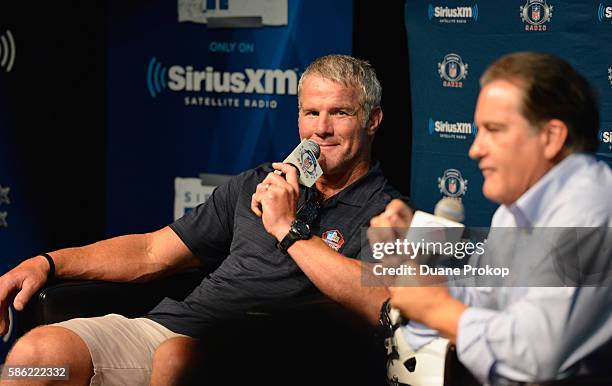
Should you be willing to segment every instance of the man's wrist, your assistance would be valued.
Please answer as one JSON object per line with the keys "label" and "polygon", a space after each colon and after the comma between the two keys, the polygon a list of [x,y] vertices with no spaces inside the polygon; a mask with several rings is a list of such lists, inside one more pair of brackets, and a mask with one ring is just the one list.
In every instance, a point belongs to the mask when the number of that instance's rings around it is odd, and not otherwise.
{"label": "man's wrist", "polygon": [[311,238],[311,230],[309,224],[299,219],[296,219],[291,223],[289,231],[277,243],[277,248],[284,253],[288,255],[288,249],[295,243],[300,240],[305,240]]}
{"label": "man's wrist", "polygon": [[36,256],[39,258],[43,260],[44,260],[43,267],[44,267],[44,271],[48,280],[54,278],[56,269],[54,260],[51,255],[47,253],[43,253]]}
{"label": "man's wrist", "polygon": [[422,323],[442,333],[442,335],[447,337],[453,341],[455,341],[459,323],[461,316],[468,306],[453,297],[449,297],[438,305],[423,313]]}
{"label": "man's wrist", "polygon": [[273,235],[277,240],[279,242],[288,234],[291,228],[291,224],[293,223],[293,220],[291,220],[285,224],[276,228],[279,229],[275,231]]}

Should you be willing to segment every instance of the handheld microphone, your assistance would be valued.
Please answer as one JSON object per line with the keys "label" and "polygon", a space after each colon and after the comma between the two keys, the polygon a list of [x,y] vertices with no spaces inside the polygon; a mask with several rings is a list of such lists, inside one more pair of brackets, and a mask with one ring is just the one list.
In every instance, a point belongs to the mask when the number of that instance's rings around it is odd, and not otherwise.
{"label": "handheld microphone", "polygon": [[[284,163],[290,164],[298,170],[298,180],[300,184],[307,187],[311,187],[322,174],[323,176],[323,172],[317,160],[320,155],[320,148],[318,144],[311,140],[305,139],[291,152],[283,162]],[[274,173],[278,175],[282,175],[282,171],[276,170]]]}
{"label": "handheld microphone", "polygon": [[[388,313],[390,322],[393,327],[392,334],[385,342],[388,354],[396,354],[392,356],[388,356],[387,369],[389,379],[399,379],[403,384],[422,385],[428,384],[443,385],[444,375],[446,356],[450,345],[450,340],[441,337],[434,339],[415,351],[407,342],[399,326],[409,323],[396,308],[390,307]],[[449,241],[454,242],[460,241],[463,234],[464,225],[460,223],[464,218],[464,210],[461,200],[445,197],[436,204],[433,215],[422,211],[416,211],[414,215],[409,229],[405,237],[409,240],[417,242],[421,240],[443,242]],[[406,367],[405,363],[412,363],[412,368]]]}
{"label": "handheld microphone", "polygon": [[[447,197],[444,197],[436,204],[433,216],[432,214],[417,210],[414,214],[410,227],[405,237],[409,240],[419,240],[423,239],[432,241],[432,234],[436,241],[445,242],[447,241],[454,242],[460,241],[464,230],[464,226],[461,222],[464,218],[464,209],[460,200]],[[427,230],[427,228],[437,228]]]}

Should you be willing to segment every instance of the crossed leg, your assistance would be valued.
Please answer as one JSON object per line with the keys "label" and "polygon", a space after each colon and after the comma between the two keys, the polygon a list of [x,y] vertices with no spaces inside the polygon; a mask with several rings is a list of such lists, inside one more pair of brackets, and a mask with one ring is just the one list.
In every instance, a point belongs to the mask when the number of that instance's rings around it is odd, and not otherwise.
{"label": "crossed leg", "polygon": [[[4,366],[38,366],[42,367],[60,366],[69,368],[69,380],[35,379],[27,379],[27,384],[32,386],[45,385],[131,385],[135,386],[180,385],[201,384],[198,372],[202,367],[203,356],[196,339],[174,333],[160,325],[148,320],[128,319],[118,315],[109,315],[99,318],[77,319],[59,324],[35,328],[17,341],[8,356]],[[24,380],[2,380],[0,386],[25,385]],[[100,329],[101,323],[105,329]]]}
{"label": "crossed leg", "polygon": [[2,380],[0,385],[4,386],[28,384],[32,386],[61,384],[62,385],[89,385],[93,372],[92,358],[84,341],[75,333],[65,328],[53,326],[42,326],[34,329],[18,340],[8,355],[4,365],[5,369],[11,366],[21,366],[42,367],[59,366],[68,367],[69,381],[52,380],[48,379]]}

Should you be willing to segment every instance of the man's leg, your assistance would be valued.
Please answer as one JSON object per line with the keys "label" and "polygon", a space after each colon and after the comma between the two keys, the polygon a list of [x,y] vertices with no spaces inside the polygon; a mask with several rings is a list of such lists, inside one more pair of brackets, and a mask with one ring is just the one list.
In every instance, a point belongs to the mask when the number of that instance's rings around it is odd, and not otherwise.
{"label": "man's leg", "polygon": [[44,326],[33,329],[17,341],[11,350],[4,364],[5,369],[9,366],[64,366],[69,368],[69,381],[51,380],[39,380],[31,378],[24,380],[0,380],[2,386],[15,385],[51,385],[55,384],[68,385],[89,385],[90,379],[93,375],[93,368],[91,356],[86,344],[77,334],[65,328],[54,326]]}
{"label": "man's leg", "polygon": [[[71,319],[60,323],[35,329],[20,340],[9,356],[7,364],[19,365],[23,363],[33,365],[40,363],[70,366],[70,379],[57,384],[66,385],[145,386],[150,384],[153,357],[156,350],[166,340],[178,337],[184,337],[151,320],[143,318],[130,319],[115,313],[100,317]],[[31,385],[22,381],[14,385]],[[74,349],[75,341],[78,349]]]}
{"label": "man's leg", "polygon": [[153,358],[151,380],[151,386],[174,386],[199,385],[203,384],[201,377],[204,359],[204,355],[199,345],[199,341],[189,337],[181,336],[168,339],[161,344],[156,350]]}

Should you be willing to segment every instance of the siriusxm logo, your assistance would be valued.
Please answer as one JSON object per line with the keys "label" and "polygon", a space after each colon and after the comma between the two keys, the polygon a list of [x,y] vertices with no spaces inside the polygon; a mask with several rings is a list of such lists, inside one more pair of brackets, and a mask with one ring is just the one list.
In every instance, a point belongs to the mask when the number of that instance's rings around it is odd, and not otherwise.
{"label": "siriusxm logo", "polygon": [[0,67],[4,67],[7,73],[11,71],[14,65],[16,53],[16,49],[15,40],[10,30],[7,30],[6,33],[0,34]]}
{"label": "siriusxm logo", "polygon": [[436,19],[440,23],[467,23],[468,20],[472,20],[477,21],[478,17],[478,5],[476,4],[472,6],[458,6],[456,7],[440,6],[429,4],[428,9],[428,19],[431,20]]}
{"label": "siriusxm logo", "polygon": [[435,120],[429,117],[428,124],[428,130],[430,135],[438,134],[440,138],[453,139],[466,139],[470,136],[475,136],[477,131],[475,123],[465,122],[454,122]]}
{"label": "siriusxm logo", "polygon": [[612,131],[603,129],[599,131],[599,139],[601,143],[608,144],[612,144]]}
{"label": "siriusxm logo", "polygon": [[600,23],[606,19],[611,20],[612,18],[612,6],[604,6],[601,2],[598,6],[597,13],[597,17]]}
{"label": "siriusxm logo", "polygon": [[147,70],[147,86],[150,94],[153,98],[166,89],[177,92],[183,91],[196,92],[202,91],[216,93],[275,95],[297,95],[298,74],[296,70],[247,69],[237,72],[216,71],[211,65],[199,70],[191,66],[172,65],[168,68],[162,65],[154,56],[150,61]]}
{"label": "siriusxm logo", "polygon": [[600,146],[600,150],[607,150],[608,152],[609,153],[597,153],[600,155],[604,155],[608,157],[612,157],[612,153],[610,153],[611,150],[612,152],[612,128],[610,127],[606,127],[608,128],[603,128],[599,130],[598,137],[599,141],[603,146],[604,147]]}

